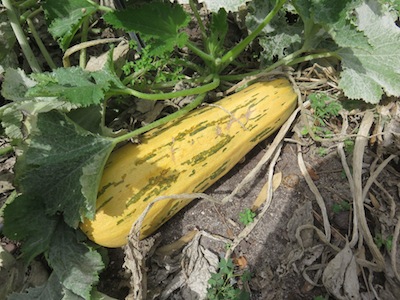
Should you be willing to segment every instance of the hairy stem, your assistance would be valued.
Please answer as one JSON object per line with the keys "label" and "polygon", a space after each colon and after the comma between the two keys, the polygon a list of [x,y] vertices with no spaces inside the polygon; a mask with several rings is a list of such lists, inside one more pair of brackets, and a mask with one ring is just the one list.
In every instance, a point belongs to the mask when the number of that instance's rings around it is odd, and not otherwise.
{"label": "hairy stem", "polygon": [[[81,43],[87,42],[89,23],[89,17],[86,17],[83,21],[81,28]],[[87,48],[83,48],[80,50],[79,63],[80,67],[83,69],[85,69],[87,61]]]}
{"label": "hairy stem", "polygon": [[215,65],[215,59],[212,55],[208,54],[200,49],[194,44],[192,42],[188,41],[186,44],[186,45],[191,51],[202,59],[207,64],[205,65],[211,66]]}
{"label": "hairy stem", "polygon": [[0,156],[7,154],[13,151],[14,150],[12,146],[10,145],[8,146],[7,146],[0,148]]}
{"label": "hairy stem", "polygon": [[52,69],[56,69],[57,67],[46,48],[41,39],[32,21],[30,15],[26,20],[28,26],[30,30],[32,35],[34,38],[36,43],[39,48],[40,51],[47,63],[50,67]]}
{"label": "hairy stem", "polygon": [[219,66],[219,70],[221,71],[227,67],[253,40],[259,35],[262,30],[272,19],[278,12],[286,1],[287,0],[278,0],[273,8],[268,14],[258,27],[252,32],[244,39],[233,48],[226,53],[221,59]]}
{"label": "hairy stem", "polygon": [[27,60],[29,65],[33,72],[41,72],[41,68],[31,48],[20,24],[16,13],[11,3],[11,0],[3,0],[2,3],[6,7],[7,11],[7,15],[9,19],[11,25],[18,42],[20,45],[23,53]]}
{"label": "hairy stem", "polygon": [[203,42],[207,39],[207,35],[205,27],[203,23],[202,22],[201,17],[197,9],[196,5],[193,0],[189,0],[189,2],[192,12],[193,12],[196,19],[199,27],[201,31]]}
{"label": "hairy stem", "polygon": [[214,77],[213,81],[209,83],[202,86],[197,87],[183,90],[174,92],[150,94],[142,92],[128,88],[124,89],[110,89],[109,94],[114,95],[130,95],[146,100],[163,100],[170,99],[178,97],[183,97],[192,95],[201,94],[205,93],[218,87],[220,82],[219,77]]}
{"label": "hairy stem", "polygon": [[285,64],[288,65],[294,65],[299,63],[316,59],[326,58],[330,57],[334,57],[340,60],[341,60],[340,56],[335,52],[333,52],[329,51],[331,52],[327,52],[311,54],[301,57],[295,59]]}

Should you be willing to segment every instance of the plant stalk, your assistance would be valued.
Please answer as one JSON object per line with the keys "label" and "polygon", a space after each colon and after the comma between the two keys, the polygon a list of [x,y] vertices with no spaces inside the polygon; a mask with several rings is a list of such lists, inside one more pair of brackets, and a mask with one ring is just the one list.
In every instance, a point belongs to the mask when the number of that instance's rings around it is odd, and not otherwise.
{"label": "plant stalk", "polygon": [[41,68],[31,48],[20,24],[16,13],[11,3],[11,0],[3,0],[2,3],[6,8],[8,17],[13,30],[18,42],[20,45],[23,53],[27,60],[30,67],[31,67],[32,71],[36,73],[41,72]]}
{"label": "plant stalk", "polygon": [[110,89],[109,94],[114,95],[131,95],[141,99],[148,100],[163,100],[170,99],[178,97],[183,97],[192,95],[201,94],[205,93],[218,87],[220,83],[219,77],[214,77],[213,81],[209,83],[202,86],[197,87],[183,90],[174,92],[162,93],[150,94],[137,91],[129,88],[123,89]]}
{"label": "plant stalk", "polygon": [[[87,42],[89,23],[89,17],[86,17],[82,24],[81,29],[81,43]],[[87,62],[87,48],[82,48],[80,51],[79,62],[79,66],[83,69],[85,69]]]}
{"label": "plant stalk", "polygon": [[260,34],[262,30],[272,19],[279,11],[283,5],[287,0],[278,0],[273,8],[268,14],[259,26],[244,39],[233,48],[230,50],[222,57],[218,67],[220,71],[226,68],[250,43]]}
{"label": "plant stalk", "polygon": [[193,0],[189,0],[189,2],[192,12],[193,12],[196,19],[199,27],[201,31],[203,42],[207,39],[207,33],[204,25],[202,22],[201,17],[196,6],[196,5]]}
{"label": "plant stalk", "polygon": [[37,45],[47,63],[51,69],[56,69],[57,67],[46,48],[41,39],[30,17],[29,16],[26,20],[26,22]]}
{"label": "plant stalk", "polygon": [[7,154],[13,151],[14,150],[13,146],[9,145],[10,146],[7,146],[0,148],[0,156]]}
{"label": "plant stalk", "polygon": [[196,45],[189,41],[188,42],[187,40],[186,45],[192,52],[198,56],[209,66],[213,66],[215,63],[215,59],[212,55],[208,54],[197,47]]}

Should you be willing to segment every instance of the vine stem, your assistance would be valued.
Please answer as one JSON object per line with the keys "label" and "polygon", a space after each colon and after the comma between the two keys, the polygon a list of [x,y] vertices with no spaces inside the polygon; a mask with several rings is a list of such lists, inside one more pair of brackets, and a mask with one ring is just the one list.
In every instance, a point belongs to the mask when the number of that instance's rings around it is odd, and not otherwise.
{"label": "vine stem", "polygon": [[213,66],[215,63],[215,57],[203,51],[196,46],[196,45],[189,41],[187,41],[185,45],[195,54],[201,58],[208,66]]}
{"label": "vine stem", "polygon": [[201,19],[201,17],[197,8],[196,5],[193,0],[189,0],[189,4],[192,10],[197,21],[199,27],[201,31],[202,35],[203,42],[207,39],[207,35],[205,27]]}
{"label": "vine stem", "polygon": [[38,1],[36,0],[28,0],[23,2],[19,4],[18,3],[18,7],[19,9],[23,9],[25,10],[30,8],[37,4]]}
{"label": "vine stem", "polygon": [[115,10],[109,7],[100,5],[97,3],[91,0],[87,0],[85,1],[97,8],[97,10],[100,10],[106,12],[112,12]]}
{"label": "vine stem", "polygon": [[0,148],[0,156],[4,155],[13,151],[14,150],[13,146],[9,145],[10,146],[7,146]]}
{"label": "vine stem", "polygon": [[341,57],[335,52],[330,51],[328,52],[327,52],[311,54],[295,59],[285,64],[288,65],[294,65],[302,62],[309,61],[315,59],[319,59],[323,58],[334,57],[340,60],[341,60]]}
{"label": "vine stem", "polygon": [[[86,17],[83,22],[82,24],[81,31],[81,43],[87,42],[88,33],[89,23],[89,17]],[[87,48],[83,48],[80,50],[79,63],[80,67],[83,69],[85,69],[87,62]]]}
{"label": "vine stem", "polygon": [[142,92],[128,88],[124,89],[110,89],[108,94],[115,95],[130,95],[146,100],[164,100],[179,97],[183,97],[192,95],[201,94],[205,93],[218,87],[220,83],[219,77],[214,77],[213,81],[209,83],[202,86],[197,87],[183,90],[174,92],[150,94]]}
{"label": "vine stem", "polygon": [[30,47],[27,39],[19,22],[19,19],[10,0],[3,0],[2,2],[5,7],[7,11],[7,15],[9,19],[11,26],[19,44],[20,44],[23,53],[27,60],[29,65],[34,73],[41,72],[41,68],[31,48]]}
{"label": "vine stem", "polygon": [[301,57],[297,57],[307,51],[307,47],[305,45],[303,48],[281,59],[275,63],[266,68],[262,70],[257,70],[250,72],[241,74],[225,75],[221,75],[220,78],[223,82],[224,80],[228,81],[232,81],[241,80],[247,77],[255,76],[261,73],[267,73],[272,71],[278,67],[285,65],[289,66],[297,64],[302,62],[309,61],[315,59],[334,57],[340,60],[340,56],[335,52],[330,51],[328,52],[324,52],[311,54]]}
{"label": "vine stem", "polygon": [[262,30],[272,19],[278,12],[286,1],[287,0],[278,0],[273,8],[268,14],[258,27],[239,43],[225,54],[221,59],[219,63],[219,69],[221,71],[227,67],[255,38],[259,35]]}
{"label": "vine stem", "polygon": [[183,116],[200,105],[205,98],[206,92],[197,96],[194,101],[193,101],[181,109],[165,117],[151,123],[138,129],[128,133],[112,139],[115,145],[121,142],[123,142],[139,135],[148,131],[164,124],[175,119]]}
{"label": "vine stem", "polygon": [[48,51],[46,47],[40,37],[33,23],[31,18],[37,13],[42,12],[42,9],[38,9],[26,18],[26,22],[28,26],[30,29],[31,33],[35,40],[38,47],[50,68],[52,69],[56,69],[57,67]]}

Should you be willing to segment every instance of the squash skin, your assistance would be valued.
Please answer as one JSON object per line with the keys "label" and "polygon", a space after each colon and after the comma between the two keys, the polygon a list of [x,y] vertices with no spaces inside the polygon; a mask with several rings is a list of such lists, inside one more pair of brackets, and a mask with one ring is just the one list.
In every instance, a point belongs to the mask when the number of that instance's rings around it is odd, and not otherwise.
{"label": "squash skin", "polygon": [[[127,244],[127,237],[133,224],[152,200],[159,196],[186,193],[203,192],[236,165],[253,147],[276,131],[287,119],[295,109],[297,102],[297,96],[288,80],[282,78],[267,82],[256,83],[241,91],[225,98],[209,106],[203,106],[179,119],[175,120],[141,135],[140,144],[127,144],[113,152],[106,163],[99,189],[94,220],[85,219],[79,228],[94,242],[105,247],[119,247]],[[141,238],[147,237],[155,231],[193,199],[177,200],[169,199],[155,203],[144,219],[141,230]]]}

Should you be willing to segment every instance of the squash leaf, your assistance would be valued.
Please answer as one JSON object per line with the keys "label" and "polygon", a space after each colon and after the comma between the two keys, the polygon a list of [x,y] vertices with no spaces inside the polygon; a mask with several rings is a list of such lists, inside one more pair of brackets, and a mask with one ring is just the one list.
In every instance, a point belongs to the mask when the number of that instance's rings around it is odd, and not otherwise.
{"label": "squash leaf", "polygon": [[5,130],[6,135],[15,143],[22,140],[25,134],[27,134],[31,127],[26,117],[49,111],[55,109],[66,112],[77,107],[77,105],[51,97],[30,97],[26,95],[29,89],[36,85],[36,82],[30,78],[20,69],[7,69],[5,73],[1,94],[6,99],[12,101],[0,107],[0,116],[1,124]]}
{"label": "squash leaf", "polygon": [[4,208],[4,234],[9,238],[13,240],[22,241],[21,250],[25,261],[30,262],[33,258],[49,249],[52,236],[60,220],[60,216],[50,216],[45,213],[45,205],[42,198],[37,198],[22,194],[17,197],[9,204]]}
{"label": "squash leaf", "polygon": [[[346,96],[352,99],[362,99],[367,102],[372,103],[378,103],[384,92],[390,96],[400,97],[400,29],[392,18],[388,12],[382,12],[376,3],[366,2],[354,9],[357,16],[356,25],[358,30],[362,31],[369,45],[360,45],[356,47],[345,47],[338,52],[342,58],[343,69],[339,86],[344,92]],[[342,32],[338,31],[338,35]]]}
{"label": "squash leaf", "polygon": [[81,26],[85,18],[93,14],[97,9],[97,7],[93,5],[88,1],[76,0],[66,0],[62,1],[56,0],[48,0],[43,3],[43,7],[45,12],[46,18],[49,24],[48,28],[54,39],[58,41],[59,45],[62,50],[66,50],[69,46],[75,34]]}
{"label": "squash leaf", "polygon": [[79,127],[62,113],[55,111],[38,114],[36,125],[33,129],[29,139],[24,146],[23,155],[17,159],[16,168],[16,184],[19,191],[30,197],[44,199],[45,211],[50,216],[62,213],[66,223],[75,229],[81,220],[81,216],[93,217],[97,195],[97,190],[104,165],[114,146],[112,140],[91,133]]}
{"label": "squash leaf", "polygon": [[[294,19],[295,13],[286,4],[278,14],[267,26],[263,28],[262,32],[259,36],[259,42],[264,51],[260,54],[263,64],[271,64],[274,60],[283,58],[284,56],[297,50],[301,47],[303,26],[302,21],[293,21],[289,23],[288,22],[285,15],[290,13]],[[268,13],[274,8],[275,1],[254,0],[248,4],[248,9],[249,13],[246,16],[246,25],[249,32],[254,31],[260,24]]]}
{"label": "squash leaf", "polygon": [[305,32],[316,25],[324,29],[332,38],[336,44],[336,53],[340,56],[343,69],[339,83],[339,86],[347,97],[351,99],[361,99],[369,103],[378,103],[384,93],[391,96],[400,96],[400,52],[400,29],[395,23],[397,16],[390,11],[390,7],[381,5],[378,1],[366,1],[356,0],[352,1],[342,0],[335,1],[323,0],[295,0],[293,3],[305,24]]}
{"label": "squash leaf", "polygon": [[[94,299],[90,296],[94,285],[99,281],[99,272],[105,267],[100,254],[84,244],[78,241],[77,233],[58,218],[52,218],[54,222],[49,222],[50,218],[41,214],[35,207],[40,207],[36,201],[31,201],[31,214],[15,219],[16,223],[5,226],[5,230],[13,229],[25,235],[22,246],[22,252],[26,260],[30,261],[37,255],[44,252],[47,260],[53,271],[49,279],[45,285],[40,287],[27,289],[26,293],[15,293],[10,295],[8,299],[18,300],[39,299],[61,299],[60,295],[65,294],[71,296],[67,299]],[[38,231],[37,223],[32,222],[28,225],[23,223],[22,219],[30,221],[29,217],[37,211],[42,218],[42,230],[47,223],[47,230],[48,234],[44,240],[43,232]],[[27,205],[16,205],[15,203],[22,201],[14,201],[6,207],[6,210],[28,207]],[[40,253],[28,252],[34,248],[25,248],[28,243],[32,246],[35,244],[37,249],[42,248]],[[13,211],[14,215],[18,215],[18,212]],[[36,239],[35,243],[31,242]],[[26,203],[28,199],[24,199]]]}
{"label": "squash leaf", "polygon": [[104,100],[106,92],[111,88],[112,84],[117,82],[119,78],[115,78],[106,70],[102,70],[93,72],[89,72],[77,67],[73,67],[69,68],[59,68],[51,72],[32,74],[31,76],[38,84],[30,88],[27,93],[27,96],[34,97],[57,97],[70,102],[83,106],[87,106],[93,104],[98,104]]}
{"label": "squash leaf", "polygon": [[190,19],[188,14],[184,11],[182,7],[178,5],[173,5],[166,3],[157,2],[155,3],[148,3],[138,7],[125,9],[126,10],[110,12],[104,15],[104,20],[117,29],[123,29],[129,32],[139,32],[142,38],[151,42],[153,53],[156,56],[167,52],[171,52],[176,46],[180,47],[184,46],[188,38],[188,34],[178,31],[187,25]]}
{"label": "squash leaf", "polygon": [[90,295],[93,285],[97,283],[99,279],[98,274],[104,267],[104,263],[102,261],[101,255],[86,245],[77,242],[77,235],[75,231],[64,223],[60,222],[57,227],[55,234],[53,235],[52,244],[47,254],[49,263],[65,288],[84,299],[91,299]]}
{"label": "squash leaf", "polygon": [[50,276],[47,282],[42,286],[33,288],[29,288],[23,293],[14,293],[8,296],[7,299],[10,300],[46,300],[51,299],[55,300],[58,299],[62,299],[60,295],[62,295],[62,286],[57,276],[53,272]]}

